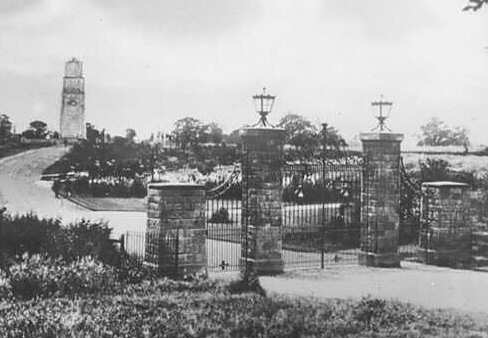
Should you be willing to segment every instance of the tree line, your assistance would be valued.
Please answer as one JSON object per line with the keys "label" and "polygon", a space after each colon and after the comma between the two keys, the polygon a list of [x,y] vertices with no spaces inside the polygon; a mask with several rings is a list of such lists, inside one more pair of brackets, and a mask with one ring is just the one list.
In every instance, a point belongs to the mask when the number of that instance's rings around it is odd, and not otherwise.
{"label": "tree line", "polygon": [[31,121],[28,128],[27,128],[19,134],[15,133],[14,129],[13,124],[9,116],[5,114],[0,114],[0,144],[5,144],[18,141],[22,137],[29,139],[36,139],[59,138],[59,133],[56,131],[52,131],[48,129],[48,125],[44,121],[38,120]]}

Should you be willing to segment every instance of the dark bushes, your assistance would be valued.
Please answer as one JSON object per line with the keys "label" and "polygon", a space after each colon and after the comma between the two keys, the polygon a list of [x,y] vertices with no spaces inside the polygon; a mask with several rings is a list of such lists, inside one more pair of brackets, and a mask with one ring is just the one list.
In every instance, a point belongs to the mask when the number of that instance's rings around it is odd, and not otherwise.
{"label": "dark bushes", "polygon": [[0,267],[7,267],[15,262],[17,258],[25,253],[30,255],[39,254],[54,258],[60,257],[67,262],[86,256],[91,256],[106,264],[116,266],[120,265],[120,254],[115,246],[110,240],[111,230],[106,223],[95,222],[83,220],[77,223],[62,227],[60,220],[56,219],[41,219],[33,214],[11,216],[11,215],[0,215],[0,246],[1,250]]}
{"label": "dark bushes", "polygon": [[229,217],[229,213],[227,209],[223,207],[220,208],[214,212],[209,220],[210,223],[231,223],[231,221]]}
{"label": "dark bushes", "polygon": [[28,299],[36,297],[61,296],[70,296],[105,292],[113,289],[116,285],[116,274],[113,268],[104,265],[88,257],[81,258],[68,263],[60,259],[54,259],[37,255],[30,256],[24,255],[20,262],[11,266],[8,270],[8,286],[12,296],[22,299]]}

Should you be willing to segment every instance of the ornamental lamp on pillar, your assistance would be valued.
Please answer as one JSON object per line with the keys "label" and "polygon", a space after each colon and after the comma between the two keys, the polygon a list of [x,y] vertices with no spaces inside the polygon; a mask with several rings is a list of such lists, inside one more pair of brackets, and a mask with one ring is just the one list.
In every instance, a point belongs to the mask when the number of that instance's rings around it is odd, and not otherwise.
{"label": "ornamental lamp on pillar", "polygon": [[257,124],[252,127],[273,127],[267,120],[267,116],[272,110],[276,96],[266,94],[266,89],[264,86],[262,94],[253,95],[253,99],[255,104],[256,112],[261,116]]}
{"label": "ornamental lamp on pillar", "polygon": [[384,106],[391,109],[393,102],[384,101],[382,97],[379,101],[372,102],[372,107],[379,107],[379,113],[376,117],[378,121],[378,126],[368,133],[361,133],[360,138],[362,142],[363,152],[366,162],[363,173],[363,178],[361,186],[361,252],[359,256],[360,264],[378,267],[398,267],[400,263],[400,257],[398,253],[399,237],[400,181],[400,167],[401,143],[404,134],[392,133],[385,125],[389,112],[386,116],[383,110]]}
{"label": "ornamental lamp on pillar", "polygon": [[256,105],[256,111],[260,116],[259,121],[254,125],[243,129],[241,134],[242,140],[242,211],[241,215],[242,233],[242,246],[241,271],[245,280],[254,280],[255,275],[274,274],[283,272],[284,264],[282,257],[282,240],[281,236],[282,218],[282,190],[281,171],[284,160],[283,149],[285,134],[284,129],[274,127],[268,122],[267,118],[273,107],[275,96],[267,94],[264,88],[262,94],[254,95],[253,99]]}
{"label": "ornamental lamp on pillar", "polygon": [[[378,120],[378,124],[374,129],[373,127],[372,131],[379,130],[379,132],[384,132],[385,129],[391,132],[391,130],[387,127],[386,126],[386,121],[389,117],[393,104],[393,102],[387,101],[385,101],[383,95],[380,95],[380,100],[376,101],[374,101],[370,104],[374,107],[378,107],[379,110],[378,113],[379,114],[374,117]],[[388,107],[388,111],[385,113],[383,110],[384,107]]]}

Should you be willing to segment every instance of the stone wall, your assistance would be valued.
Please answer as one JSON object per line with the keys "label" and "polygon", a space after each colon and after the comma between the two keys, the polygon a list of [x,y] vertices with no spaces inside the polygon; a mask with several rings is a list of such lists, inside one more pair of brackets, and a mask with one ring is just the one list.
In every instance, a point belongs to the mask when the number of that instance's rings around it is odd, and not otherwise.
{"label": "stone wall", "polygon": [[359,256],[359,262],[363,265],[382,267],[397,267],[401,264],[398,252],[399,226],[400,190],[400,173],[399,169],[400,151],[400,145],[403,138],[403,134],[379,133],[364,133],[360,135],[365,159],[361,189],[361,252]]}
{"label": "stone wall", "polygon": [[158,269],[161,275],[179,278],[196,273],[202,272],[206,273],[207,258],[206,253],[205,206],[205,191],[203,185],[186,184],[153,183],[148,186],[145,264]]}
{"label": "stone wall", "polygon": [[422,184],[421,221],[419,258],[425,263],[443,266],[458,267],[470,267],[472,262],[472,230],[469,213],[470,205],[468,190],[468,186],[463,183],[451,182],[428,182]]}

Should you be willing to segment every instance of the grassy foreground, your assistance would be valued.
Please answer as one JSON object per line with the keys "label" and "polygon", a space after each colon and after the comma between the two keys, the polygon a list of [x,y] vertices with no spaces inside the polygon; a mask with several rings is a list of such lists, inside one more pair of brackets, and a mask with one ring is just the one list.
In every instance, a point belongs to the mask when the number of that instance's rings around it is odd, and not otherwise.
{"label": "grassy foreground", "polygon": [[331,300],[323,301],[275,296],[265,297],[250,293],[236,294],[227,286],[216,282],[193,283],[160,281],[129,286],[113,294],[38,299],[27,301],[5,301],[0,304],[0,337],[7,337],[486,337],[488,333],[488,317],[475,319],[466,315],[445,311],[433,311],[406,304],[367,298],[358,301]]}

